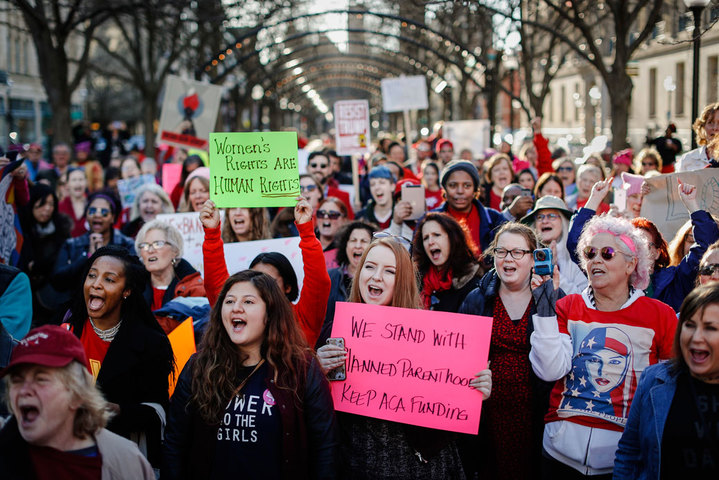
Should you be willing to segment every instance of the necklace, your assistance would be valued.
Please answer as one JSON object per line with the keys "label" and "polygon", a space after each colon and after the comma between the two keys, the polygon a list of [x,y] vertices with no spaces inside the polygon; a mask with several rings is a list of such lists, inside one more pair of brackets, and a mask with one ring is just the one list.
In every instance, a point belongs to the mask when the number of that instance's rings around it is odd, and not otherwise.
{"label": "necklace", "polygon": [[92,318],[88,317],[92,327],[97,336],[102,340],[109,343],[113,340],[119,330],[122,323],[121,319],[115,326],[110,328],[111,329],[103,330],[99,329],[93,322]]}
{"label": "necklace", "polygon": [[[232,395],[231,398],[238,396],[240,392],[252,375],[264,364],[265,360],[266,359],[262,359],[249,374],[240,384],[235,390]],[[244,398],[244,393],[243,393],[240,398]]]}

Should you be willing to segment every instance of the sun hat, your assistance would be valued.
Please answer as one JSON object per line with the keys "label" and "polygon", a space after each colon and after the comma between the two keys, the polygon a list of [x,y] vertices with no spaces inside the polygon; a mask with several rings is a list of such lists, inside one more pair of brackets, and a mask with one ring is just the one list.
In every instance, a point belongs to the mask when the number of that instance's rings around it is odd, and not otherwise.
{"label": "sun hat", "polygon": [[519,221],[522,223],[529,225],[533,224],[537,213],[542,210],[552,209],[560,211],[569,221],[574,213],[568,209],[564,201],[558,197],[549,195],[546,195],[538,199],[533,210]]}

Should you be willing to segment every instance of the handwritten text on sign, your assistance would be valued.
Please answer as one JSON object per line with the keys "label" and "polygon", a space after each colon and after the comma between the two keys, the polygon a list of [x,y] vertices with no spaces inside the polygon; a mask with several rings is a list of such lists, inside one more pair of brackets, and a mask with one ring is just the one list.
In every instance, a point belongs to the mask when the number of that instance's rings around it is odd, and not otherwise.
{"label": "handwritten text on sign", "polygon": [[468,384],[477,372],[487,367],[492,318],[467,315],[342,302],[337,302],[332,337],[344,337],[348,353],[346,365],[347,381],[330,382],[335,408],[340,411],[430,428],[476,434],[478,430],[482,395]]}
{"label": "handwritten text on sign", "polygon": [[370,139],[369,109],[368,100],[346,100],[340,101],[334,103],[334,110],[336,137],[336,150],[339,155],[365,154],[369,149]]}
{"label": "handwritten text on sign", "polygon": [[210,196],[219,208],[246,207],[295,206],[295,198],[299,195],[299,176],[297,154],[297,132],[268,132],[222,133],[216,132],[210,134]]}

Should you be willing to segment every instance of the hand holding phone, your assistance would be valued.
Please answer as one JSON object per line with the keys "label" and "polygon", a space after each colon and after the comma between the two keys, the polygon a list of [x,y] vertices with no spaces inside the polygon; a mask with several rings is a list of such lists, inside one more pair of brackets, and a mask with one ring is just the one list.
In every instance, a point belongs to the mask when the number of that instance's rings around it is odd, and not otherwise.
{"label": "hand holding phone", "polygon": [[401,200],[409,203],[412,207],[412,211],[409,217],[405,218],[408,220],[416,220],[424,216],[426,209],[425,189],[423,185],[415,185],[408,183],[402,185],[401,194]]}
{"label": "hand holding phone", "polygon": [[[346,380],[346,367],[344,363],[330,371],[326,374],[329,381],[342,381]],[[345,348],[345,343],[344,338],[338,337],[334,338],[327,338],[327,345],[334,345],[344,350]]]}
{"label": "hand holding phone", "polygon": [[553,259],[552,252],[550,248],[543,248],[534,250],[533,254],[534,260],[534,273],[541,276],[552,275],[553,271]]}

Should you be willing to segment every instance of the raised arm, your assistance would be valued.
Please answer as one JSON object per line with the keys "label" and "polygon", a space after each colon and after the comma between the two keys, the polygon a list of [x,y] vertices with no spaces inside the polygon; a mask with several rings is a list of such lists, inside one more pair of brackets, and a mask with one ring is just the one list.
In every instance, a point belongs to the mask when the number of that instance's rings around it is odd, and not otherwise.
{"label": "raised arm", "polygon": [[212,200],[207,200],[200,211],[200,219],[203,225],[204,233],[204,239],[202,248],[203,252],[204,274],[204,285],[211,308],[216,302],[223,285],[229,276],[225,260],[223,244],[221,236],[220,215],[218,210]]}

